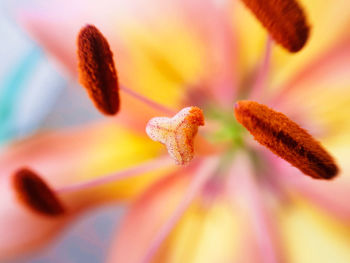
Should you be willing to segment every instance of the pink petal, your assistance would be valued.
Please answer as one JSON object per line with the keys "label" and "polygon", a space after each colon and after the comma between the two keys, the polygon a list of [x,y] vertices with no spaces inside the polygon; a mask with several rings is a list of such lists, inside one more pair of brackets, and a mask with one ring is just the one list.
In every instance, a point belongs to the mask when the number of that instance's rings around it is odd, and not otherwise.
{"label": "pink petal", "polygon": [[140,262],[145,255],[150,245],[150,242],[159,229],[167,220],[173,211],[176,205],[180,200],[189,182],[190,177],[188,173],[181,174],[177,173],[169,176],[158,182],[145,192],[145,194],[138,198],[121,223],[119,231],[111,247],[109,259],[109,262],[122,262],[126,263],[130,262]]}
{"label": "pink petal", "polygon": [[[81,27],[88,23],[97,25],[111,42],[113,48],[119,42],[114,33],[117,30],[116,23],[112,23],[111,19],[116,18],[115,22],[125,17],[128,10],[134,4],[128,4],[128,1],[114,1],[102,0],[97,4],[93,1],[86,1],[78,0],[73,3],[69,1],[50,1],[50,3],[43,3],[37,6],[20,10],[18,14],[18,19],[20,23],[27,31],[30,35],[44,47],[46,51],[56,59],[70,75],[76,77],[77,73],[76,46],[76,38]],[[119,50],[118,54],[123,52]]]}
{"label": "pink petal", "polygon": [[[75,51],[75,43],[76,33],[80,29],[81,25],[74,24],[68,25],[53,19],[53,14],[49,14],[36,12],[31,13],[27,12],[21,12],[19,16],[20,22],[24,27],[37,42],[41,43],[45,43],[46,50],[52,54],[56,62],[58,62],[63,72],[70,72],[73,76],[77,75],[77,63]],[[71,28],[75,28],[75,30],[71,30]]]}
{"label": "pink petal", "polygon": [[343,162],[340,162],[340,167],[341,171],[339,175],[331,181],[317,180],[307,177],[298,170],[282,160],[272,157],[271,159],[276,170],[274,171],[276,176],[284,183],[284,187],[291,192],[296,192],[329,214],[345,222],[348,222],[350,217],[350,206],[348,202],[350,198],[350,178],[348,175],[350,172],[349,166],[345,164],[347,161],[347,156]]}
{"label": "pink petal", "polygon": [[[133,89],[140,93],[137,89],[145,89],[143,82],[139,88],[129,83],[135,83],[135,63],[133,56],[130,51],[137,48],[131,46],[135,41],[125,33],[125,28],[129,23],[130,16],[135,18],[133,22],[138,24],[135,29],[130,31],[136,33],[141,32],[140,28],[143,26],[153,27],[149,24],[149,20],[153,20],[155,24],[160,22],[152,15],[163,6],[167,11],[170,6],[165,7],[160,3],[157,5],[148,5],[142,1],[112,1],[104,0],[99,2],[78,0],[73,3],[66,1],[57,1],[33,10],[29,9],[21,11],[18,16],[21,24],[28,32],[60,66],[69,77],[76,79],[77,75],[76,37],[81,27],[88,23],[96,25],[109,41],[114,56],[120,84]],[[121,111],[117,118],[126,125],[142,132],[148,119],[160,113],[131,97],[128,93],[121,89]],[[157,90],[155,88],[151,94],[145,94],[144,96],[152,98],[157,97]]]}
{"label": "pink petal", "polygon": [[258,175],[253,173],[253,163],[248,159],[249,157],[243,152],[237,155],[234,163],[230,172],[230,178],[228,191],[234,203],[238,202],[242,207],[241,209],[245,212],[250,230],[247,229],[247,235],[242,242],[242,250],[250,250],[249,257],[242,253],[242,258],[240,258],[240,262],[256,262],[255,260],[259,259],[258,262],[271,263],[284,262],[283,258],[282,245],[280,234],[277,228],[277,222],[274,222],[273,211],[265,198],[262,185],[258,185]]}
{"label": "pink petal", "polygon": [[[213,93],[217,95],[219,100],[231,105],[234,94],[237,90],[236,75],[235,77],[237,56],[233,25],[230,18],[232,6],[214,4],[210,1],[204,1],[193,3],[186,1],[153,1],[151,5],[142,0],[132,1],[112,1],[102,0],[97,4],[92,1],[84,1],[80,0],[73,3],[66,1],[55,2],[35,11],[27,10],[20,13],[20,22],[27,30],[59,63],[65,67],[72,76],[76,77],[76,36],[81,26],[87,23],[95,24],[107,37],[114,53],[121,83],[133,89],[145,90],[149,87],[136,87],[134,78],[139,61],[135,61],[138,51],[143,50],[144,56],[149,56],[151,61],[149,67],[156,67],[160,70],[159,75],[174,79],[180,86],[201,91],[202,86],[209,87]],[[193,41],[201,45],[196,45],[196,51],[200,57],[205,56],[199,63],[198,74],[184,78],[176,72],[181,72],[181,65],[168,65],[166,53],[170,52],[164,46],[164,41],[171,41],[175,43],[180,36],[176,35],[170,37],[163,33],[164,29],[160,25],[172,22],[176,21],[180,29],[184,28],[185,37],[190,35]],[[185,61],[188,54],[183,54]],[[140,70],[147,73],[147,69]],[[157,97],[155,93],[150,97]],[[146,30],[147,37],[143,36]],[[152,53],[153,45],[155,52]]]}
{"label": "pink petal", "polygon": [[136,169],[140,176],[111,182],[105,185],[95,185],[71,192],[59,193],[59,197],[67,210],[67,214],[57,218],[47,218],[32,212],[21,204],[14,195],[10,179],[11,175],[20,168],[27,167],[39,174],[54,189],[69,185],[75,182],[81,182],[127,167],[156,155],[158,146],[154,147],[152,142],[146,138],[133,135],[114,124],[105,122],[87,126],[37,135],[24,141],[18,142],[3,149],[0,159],[0,178],[1,182],[0,215],[0,258],[6,256],[10,257],[28,250],[34,249],[46,243],[56,235],[76,215],[82,211],[102,203],[116,201],[136,195],[149,185],[165,171],[169,172],[169,168],[154,172],[143,175],[143,172]]}
{"label": "pink petal", "polygon": [[[117,171],[135,164],[144,161],[157,155],[161,147],[151,141],[145,136],[140,136],[122,127],[110,122],[101,122],[94,124],[86,125],[82,127],[40,134],[33,137],[10,146],[1,153],[0,166],[0,176],[6,176],[21,167],[26,166],[31,168],[40,174],[56,188],[74,183],[83,181]],[[147,180],[142,180],[141,184],[130,185],[129,188],[121,191],[113,191],[113,195],[105,191],[99,191],[102,190],[113,189],[112,185],[98,187],[95,195],[83,195],[81,199],[76,196],[76,203],[82,206],[98,201],[109,200],[114,197],[119,198],[128,196],[133,190],[140,189],[144,183],[147,184]],[[151,181],[152,176],[146,177]]]}
{"label": "pink petal", "polygon": [[321,86],[321,91],[325,88],[324,83],[328,84],[330,89],[336,89],[350,82],[348,76],[350,71],[349,67],[350,61],[350,37],[343,37],[339,41],[319,55],[316,59],[309,62],[299,71],[295,73],[289,81],[282,86],[280,94],[274,94],[273,103],[280,104],[289,103],[288,99],[291,94],[295,94],[301,91],[304,92],[306,87],[314,92],[319,89],[318,86]]}
{"label": "pink petal", "polygon": [[45,244],[53,236],[58,233],[67,222],[72,219],[74,214],[69,212],[67,214],[55,216],[47,216],[33,211],[22,203],[17,197],[12,184],[11,176],[1,176],[0,179],[1,196],[0,201],[0,260],[16,256]]}
{"label": "pink petal", "polygon": [[142,259],[141,263],[148,263],[152,261],[162,244],[163,244],[191,204],[196,197],[204,190],[204,187],[212,175],[218,164],[218,159],[212,158],[213,159],[204,161],[198,171],[194,172],[196,173],[193,179],[188,188],[184,194],[182,199],[178,205],[175,209],[171,216],[159,230],[151,241],[149,248]]}
{"label": "pink petal", "polygon": [[205,61],[207,61],[204,83],[205,87],[211,91],[217,100],[227,106],[232,105],[232,101],[238,90],[238,78],[237,74],[238,66],[238,49],[236,35],[236,29],[231,19],[231,15],[235,6],[229,2],[210,1],[206,0],[202,1],[180,1],[183,10],[190,19],[190,26],[193,27],[193,33],[198,35],[206,51]]}

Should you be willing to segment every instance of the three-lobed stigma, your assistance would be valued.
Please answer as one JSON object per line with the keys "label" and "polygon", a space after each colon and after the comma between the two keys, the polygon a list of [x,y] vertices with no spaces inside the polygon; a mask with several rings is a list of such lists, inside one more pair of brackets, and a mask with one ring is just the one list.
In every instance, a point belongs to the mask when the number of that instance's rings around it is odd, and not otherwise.
{"label": "three-lobed stigma", "polygon": [[173,118],[161,117],[156,117],[151,119],[146,126],[146,132],[152,140],[160,142],[166,146],[170,156],[174,159],[177,164],[182,165],[188,164],[193,159],[194,153],[194,138],[198,130],[198,126],[204,126],[204,116],[202,110],[197,107],[187,107],[178,112]]}

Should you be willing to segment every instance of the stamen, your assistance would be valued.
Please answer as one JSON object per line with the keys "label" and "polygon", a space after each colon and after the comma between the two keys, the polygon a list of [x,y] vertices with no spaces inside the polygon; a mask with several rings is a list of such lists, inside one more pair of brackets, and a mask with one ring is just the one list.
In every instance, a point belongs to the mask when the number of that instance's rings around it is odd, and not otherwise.
{"label": "stamen", "polygon": [[269,32],[275,41],[291,52],[297,52],[302,49],[308,39],[310,30],[306,20],[305,14],[299,4],[294,0],[242,0],[245,4],[254,14],[257,18]]}
{"label": "stamen", "polygon": [[338,168],[334,160],[331,156],[312,136],[283,114],[275,111],[264,105],[251,101],[238,101],[235,106],[235,114],[236,118],[254,137],[259,143],[265,146],[280,157],[287,161],[307,175],[319,179],[330,179],[337,175]]}
{"label": "stamen", "polygon": [[113,182],[140,175],[142,173],[144,173],[167,167],[168,167],[172,164],[172,160],[167,157],[163,158],[160,158],[145,162],[139,165],[122,170],[110,175],[104,176],[84,182],[71,185],[65,186],[56,190],[57,193],[62,194],[77,191],[84,190],[90,188],[96,187],[101,185]]}
{"label": "stamen", "polygon": [[154,256],[158,250],[161,245],[171,232],[183,215],[194,199],[200,192],[203,188],[205,184],[210,178],[213,174],[217,166],[218,162],[217,158],[210,158],[203,163],[200,167],[189,187],[184,195],[183,199],[179,203],[174,212],[165,224],[161,228],[158,232],[155,237],[152,241],[149,248],[141,262],[143,263],[147,263],[151,262]]}
{"label": "stamen", "polygon": [[168,114],[174,114],[174,111],[169,109],[166,107],[138,93],[123,86],[119,87],[117,74],[114,63],[113,56],[108,43],[106,39],[96,27],[92,25],[88,25],[82,28],[78,36],[78,47],[79,75],[80,83],[85,87],[94,103],[97,108],[104,114],[109,115],[113,115],[118,112],[120,104],[119,89],[150,107]]}
{"label": "stamen", "polygon": [[188,107],[183,109],[172,118],[162,117],[152,118],[148,123],[146,127],[146,132],[152,140],[161,142],[166,146],[170,156],[174,159],[177,164],[182,165],[188,164],[193,159],[194,151],[193,142],[194,144],[194,138],[198,131],[198,126],[204,126],[204,118],[202,110],[197,107]]}
{"label": "stamen", "polygon": [[273,41],[270,35],[268,35],[266,43],[266,46],[264,56],[258,72],[257,75],[254,85],[253,85],[250,98],[260,98],[264,89],[266,84],[266,80],[267,80],[270,67],[271,57],[273,42]]}
{"label": "stamen", "polygon": [[130,89],[123,86],[120,86],[120,90],[135,98],[136,99],[150,107],[158,111],[160,111],[166,114],[172,115],[176,113],[175,111],[168,108],[146,97]]}
{"label": "stamen", "polygon": [[87,25],[81,29],[77,39],[79,67],[79,79],[81,84],[85,87],[94,103],[97,108],[104,114],[109,115],[113,115],[118,112],[120,104],[119,95],[118,80],[113,59],[113,55],[107,41],[100,31],[94,25]]}
{"label": "stamen", "polygon": [[54,192],[37,174],[27,168],[23,168],[15,172],[13,179],[13,185],[18,197],[25,205],[31,209],[44,215],[51,216],[57,216],[63,214],[65,211],[62,204]]}

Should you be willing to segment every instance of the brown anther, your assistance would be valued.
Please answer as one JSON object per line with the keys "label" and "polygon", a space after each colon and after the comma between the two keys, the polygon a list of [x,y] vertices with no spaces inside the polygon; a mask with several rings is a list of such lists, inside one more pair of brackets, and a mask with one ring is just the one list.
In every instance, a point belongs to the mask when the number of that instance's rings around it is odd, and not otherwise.
{"label": "brown anther", "polygon": [[275,41],[291,52],[297,52],[303,48],[309,36],[310,29],[307,23],[305,15],[302,9],[299,5],[296,0],[242,0],[245,4],[254,14],[262,24],[269,32]]}
{"label": "brown anther", "polygon": [[94,25],[87,25],[81,29],[77,40],[78,52],[77,50],[79,65],[79,81],[87,90],[96,107],[103,113],[107,115],[113,115],[117,113],[120,105],[118,81],[117,75],[113,59],[113,55],[107,41],[100,31]]}
{"label": "brown anther", "polygon": [[314,178],[323,179],[330,179],[337,175],[338,168],[333,158],[312,136],[283,114],[275,111],[264,105],[251,101],[240,101],[235,104],[235,114],[236,118],[254,137],[256,141],[265,146],[280,157],[287,161],[304,173]]}
{"label": "brown anther", "polygon": [[27,168],[23,168],[17,171],[16,171],[13,177],[13,185],[18,197],[21,201],[24,204],[32,210],[44,215],[51,216],[57,216],[63,214],[65,211],[60,201],[54,192],[37,174]]}

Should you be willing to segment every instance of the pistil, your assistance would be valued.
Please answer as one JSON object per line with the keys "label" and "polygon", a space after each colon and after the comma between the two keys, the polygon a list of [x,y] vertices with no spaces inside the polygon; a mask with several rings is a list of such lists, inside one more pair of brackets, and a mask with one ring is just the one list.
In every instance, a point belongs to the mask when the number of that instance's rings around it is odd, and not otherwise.
{"label": "pistil", "polygon": [[255,234],[258,247],[260,253],[259,262],[266,263],[271,263],[284,262],[284,258],[281,252],[280,239],[281,238],[273,221],[272,212],[264,201],[264,196],[261,185],[259,185],[258,176],[253,168],[253,164],[247,153],[242,152],[238,155],[237,155],[229,172],[229,182],[230,186],[228,189],[228,193],[232,204],[237,204],[237,198],[239,198],[242,203],[242,209],[244,209],[251,226]]}
{"label": "pistil", "polygon": [[205,185],[214,173],[217,167],[218,162],[218,158],[213,157],[205,160],[203,162],[200,166],[188,188],[183,198],[175,209],[173,213],[168,220],[160,229],[151,242],[149,248],[141,262],[143,263],[147,263],[151,262],[161,245],[169,235],[193,201],[198,195],[201,191]]}
{"label": "pistil", "polygon": [[194,158],[194,139],[198,131],[198,126],[204,126],[204,116],[202,110],[197,107],[186,107],[171,118],[163,117],[157,117],[153,118],[147,123],[146,130],[147,135],[153,140],[161,143],[165,145],[170,155],[178,165],[186,165]]}

